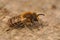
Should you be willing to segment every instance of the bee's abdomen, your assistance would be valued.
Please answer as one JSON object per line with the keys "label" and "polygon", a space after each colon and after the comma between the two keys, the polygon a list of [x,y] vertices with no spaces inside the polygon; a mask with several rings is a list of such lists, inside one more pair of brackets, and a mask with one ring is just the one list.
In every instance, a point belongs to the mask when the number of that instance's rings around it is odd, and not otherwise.
{"label": "bee's abdomen", "polygon": [[13,17],[8,20],[8,22],[9,26],[13,26],[18,24],[19,21],[20,23],[20,17],[18,16],[14,17]]}

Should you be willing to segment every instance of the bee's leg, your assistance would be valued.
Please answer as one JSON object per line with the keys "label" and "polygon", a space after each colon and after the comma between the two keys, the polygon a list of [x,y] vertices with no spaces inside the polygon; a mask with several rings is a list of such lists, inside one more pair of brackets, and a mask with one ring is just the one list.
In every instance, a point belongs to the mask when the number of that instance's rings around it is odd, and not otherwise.
{"label": "bee's leg", "polygon": [[28,26],[30,27],[28,27],[30,31],[31,30],[33,32],[34,32],[32,28],[32,27]]}
{"label": "bee's leg", "polygon": [[34,32],[33,29],[33,24],[31,23],[30,25],[26,25],[28,29],[32,31],[33,32]]}
{"label": "bee's leg", "polygon": [[8,27],[10,28],[6,29],[6,33],[7,31],[8,33],[12,31],[14,28],[12,27]]}
{"label": "bee's leg", "polygon": [[7,31],[11,30],[9,29],[5,30]]}
{"label": "bee's leg", "polygon": [[16,27],[16,28],[20,28],[20,29],[24,28],[24,24],[20,22],[17,22]]}

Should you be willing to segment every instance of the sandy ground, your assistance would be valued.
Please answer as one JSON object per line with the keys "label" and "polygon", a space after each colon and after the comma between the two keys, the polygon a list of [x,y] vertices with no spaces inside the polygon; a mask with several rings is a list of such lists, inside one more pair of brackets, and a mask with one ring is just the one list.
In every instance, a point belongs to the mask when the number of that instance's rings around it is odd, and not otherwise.
{"label": "sandy ground", "polygon": [[[0,40],[60,40],[60,0],[0,0]],[[41,16],[40,18],[43,22],[44,26],[42,26],[44,27],[40,26],[39,30],[35,29],[32,30],[35,32],[33,32],[27,28],[27,27],[20,30],[21,29],[14,29],[7,32],[6,30],[10,28],[8,26],[7,22],[8,24],[7,20],[12,17],[18,15],[23,12],[28,12],[29,11],[34,12],[42,14],[45,14],[45,16]],[[41,21],[40,20],[40,22],[41,22]]]}

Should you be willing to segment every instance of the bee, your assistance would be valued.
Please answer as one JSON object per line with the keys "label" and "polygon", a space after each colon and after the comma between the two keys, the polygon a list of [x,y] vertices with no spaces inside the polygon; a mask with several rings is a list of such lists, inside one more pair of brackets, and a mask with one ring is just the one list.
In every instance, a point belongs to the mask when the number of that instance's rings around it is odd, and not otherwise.
{"label": "bee", "polygon": [[13,17],[8,20],[8,23],[10,27],[15,28],[21,28],[19,27],[24,28],[26,26],[29,28],[30,27],[36,22],[38,22],[38,17],[39,15],[43,15],[44,17],[44,14],[38,14],[34,12],[27,12],[23,13],[19,14],[21,15],[15,16]]}

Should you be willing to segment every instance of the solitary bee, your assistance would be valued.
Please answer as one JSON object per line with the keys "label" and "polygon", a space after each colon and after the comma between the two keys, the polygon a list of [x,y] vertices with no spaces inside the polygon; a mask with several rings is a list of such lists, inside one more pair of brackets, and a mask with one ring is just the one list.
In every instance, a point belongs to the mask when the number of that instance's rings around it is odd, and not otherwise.
{"label": "solitary bee", "polygon": [[34,12],[24,12],[26,13],[21,13],[20,15],[10,18],[8,21],[9,26],[13,28],[21,28],[19,27],[24,28],[26,26],[29,28],[30,27],[36,22],[38,22],[38,17],[39,15],[43,15],[44,17],[44,14],[37,14]]}

